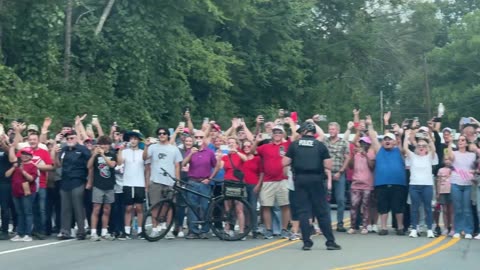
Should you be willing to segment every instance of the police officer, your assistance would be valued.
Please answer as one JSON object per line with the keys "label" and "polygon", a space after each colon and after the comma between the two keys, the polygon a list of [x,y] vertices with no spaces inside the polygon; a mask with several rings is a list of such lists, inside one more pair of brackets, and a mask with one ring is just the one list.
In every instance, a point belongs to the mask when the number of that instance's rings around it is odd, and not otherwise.
{"label": "police officer", "polygon": [[328,150],[324,144],[313,137],[316,132],[316,128],[314,124],[310,122],[306,122],[301,126],[297,132],[303,136],[297,141],[293,142],[289,148],[287,153],[283,160],[283,166],[291,165],[292,170],[294,177],[295,196],[296,204],[299,207],[298,212],[304,245],[302,250],[310,250],[313,245],[311,238],[311,227],[309,223],[309,219],[312,213],[318,220],[321,229],[327,240],[326,244],[327,250],[340,250],[341,248],[335,241],[331,225],[331,220],[329,212],[329,207],[326,196],[327,188],[325,187],[326,169],[329,170],[332,164]]}

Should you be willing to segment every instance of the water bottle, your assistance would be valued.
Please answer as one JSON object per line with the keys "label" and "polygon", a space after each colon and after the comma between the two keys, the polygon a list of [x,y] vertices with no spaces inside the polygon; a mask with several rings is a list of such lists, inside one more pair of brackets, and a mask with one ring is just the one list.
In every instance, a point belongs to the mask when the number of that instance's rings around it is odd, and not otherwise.
{"label": "water bottle", "polygon": [[439,103],[438,108],[438,117],[442,117],[443,116],[445,111],[445,107],[444,107],[443,103]]}
{"label": "water bottle", "polygon": [[135,232],[138,232],[138,224],[137,217],[134,217],[133,224],[133,226],[132,226]]}

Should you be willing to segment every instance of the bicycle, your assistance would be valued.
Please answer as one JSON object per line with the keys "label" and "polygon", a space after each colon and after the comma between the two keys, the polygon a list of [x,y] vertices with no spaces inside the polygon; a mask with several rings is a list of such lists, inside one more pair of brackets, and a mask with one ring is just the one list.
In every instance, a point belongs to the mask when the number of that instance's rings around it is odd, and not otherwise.
{"label": "bicycle", "polygon": [[[171,229],[174,223],[176,204],[175,200],[176,195],[180,195],[184,200],[189,211],[192,211],[199,221],[194,223],[196,226],[206,224],[210,224],[211,230],[219,239],[227,241],[235,241],[244,239],[252,229],[254,214],[253,209],[245,199],[246,195],[246,190],[235,183],[225,182],[223,189],[222,194],[218,196],[212,196],[212,191],[208,196],[188,188],[189,183],[173,177],[161,167],[163,174],[175,181],[171,191],[167,195],[167,199],[164,199],[152,206],[146,213],[142,227],[146,240],[153,242],[164,238]],[[209,205],[206,213],[200,213],[200,209],[190,203],[186,195],[190,193],[208,200]],[[155,232],[153,224],[154,219],[157,224]],[[243,224],[241,224],[243,216]]]}

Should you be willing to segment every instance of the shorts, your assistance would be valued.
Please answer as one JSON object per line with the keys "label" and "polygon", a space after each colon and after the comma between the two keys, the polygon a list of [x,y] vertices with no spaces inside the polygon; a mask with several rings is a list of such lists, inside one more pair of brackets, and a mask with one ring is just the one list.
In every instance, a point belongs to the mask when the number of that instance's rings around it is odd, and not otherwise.
{"label": "shorts", "polygon": [[289,190],[289,197],[291,216],[291,220],[294,221],[299,221],[299,217],[298,213],[299,207],[297,199],[296,201],[295,193],[296,195],[295,191]]}
{"label": "shorts", "polygon": [[406,187],[399,185],[383,185],[375,187],[375,191],[377,198],[377,207],[379,214],[386,214],[391,211],[394,214],[399,214],[404,212],[404,206],[406,203],[405,198],[406,200]]}
{"label": "shorts", "polygon": [[126,205],[143,204],[145,200],[145,188],[143,187],[134,187],[124,186],[123,189],[123,196],[124,204]]}
{"label": "shorts", "polygon": [[439,196],[438,203],[442,205],[446,205],[447,204],[452,203],[451,195],[449,193],[447,194],[439,194]]}
{"label": "shorts", "polygon": [[113,189],[111,190],[104,190],[94,187],[93,186],[92,195],[92,202],[98,204],[111,204],[115,202],[115,194]]}
{"label": "shorts", "polygon": [[150,201],[150,205],[154,205],[164,199],[171,199],[173,195],[173,187],[162,184],[151,182],[149,189],[149,194],[148,194]]}
{"label": "shorts", "polygon": [[280,180],[282,181],[268,182],[264,182],[261,189],[260,194],[260,202],[261,206],[269,207],[273,207],[276,201],[278,206],[282,206],[289,205],[289,191],[287,187],[287,180]]}

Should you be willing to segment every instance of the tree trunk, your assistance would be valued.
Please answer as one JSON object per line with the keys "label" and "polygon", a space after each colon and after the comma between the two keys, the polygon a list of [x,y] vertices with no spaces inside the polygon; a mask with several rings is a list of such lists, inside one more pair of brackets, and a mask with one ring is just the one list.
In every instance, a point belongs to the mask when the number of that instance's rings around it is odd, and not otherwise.
{"label": "tree trunk", "polygon": [[67,4],[65,12],[66,16],[65,17],[65,40],[64,61],[64,80],[68,82],[70,74],[71,47],[72,25],[72,16],[73,0],[67,0]]}
{"label": "tree trunk", "polygon": [[110,13],[113,6],[115,2],[115,0],[109,0],[107,4],[104,9],[103,13],[97,26],[95,32],[95,36],[96,36],[101,32],[105,22]]}

